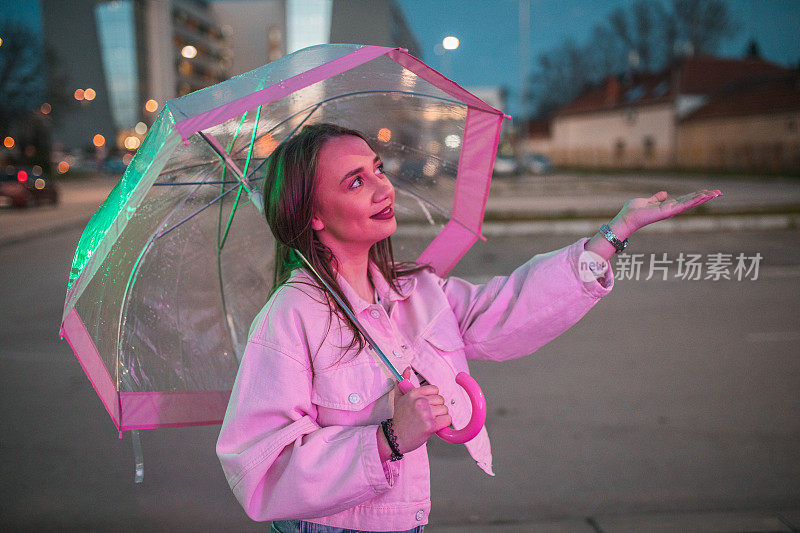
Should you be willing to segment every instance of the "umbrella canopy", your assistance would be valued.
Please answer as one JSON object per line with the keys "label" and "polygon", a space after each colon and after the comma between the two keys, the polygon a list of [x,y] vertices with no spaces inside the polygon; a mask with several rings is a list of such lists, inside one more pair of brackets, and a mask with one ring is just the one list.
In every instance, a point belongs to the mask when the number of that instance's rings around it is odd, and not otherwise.
{"label": "umbrella canopy", "polygon": [[400,227],[415,223],[416,247],[398,251],[398,257],[430,264],[444,276],[479,237],[502,119],[506,116],[399,48],[349,45],[321,45],[299,51],[248,73],[166,103],[124,175],[84,230],[72,265],[60,334],[68,341],[119,431],[221,423],[252,320],[270,295],[274,243],[262,212],[263,165],[275,146],[306,123],[331,122],[363,132],[371,140],[397,190],[396,213]]}

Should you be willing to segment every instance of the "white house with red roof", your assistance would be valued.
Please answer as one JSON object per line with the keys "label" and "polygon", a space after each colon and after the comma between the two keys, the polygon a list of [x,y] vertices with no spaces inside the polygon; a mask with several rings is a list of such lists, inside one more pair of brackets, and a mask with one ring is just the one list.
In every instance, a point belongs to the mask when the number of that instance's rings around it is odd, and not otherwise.
{"label": "white house with red roof", "polygon": [[700,56],[686,58],[660,73],[635,75],[621,79],[611,76],[601,85],[588,90],[558,111],[552,119],[549,138],[532,139],[529,149],[546,153],[559,166],[637,168],[707,168],[800,171],[800,87],[797,70],[784,68],[758,58],[734,59]]}

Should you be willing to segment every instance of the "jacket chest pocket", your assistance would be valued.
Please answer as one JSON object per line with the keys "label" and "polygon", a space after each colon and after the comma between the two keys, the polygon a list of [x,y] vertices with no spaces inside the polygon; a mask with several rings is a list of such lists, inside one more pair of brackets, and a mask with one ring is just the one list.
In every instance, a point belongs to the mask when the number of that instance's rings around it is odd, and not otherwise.
{"label": "jacket chest pocket", "polygon": [[313,403],[322,407],[353,412],[365,409],[394,388],[395,383],[388,371],[376,363],[370,362],[357,362],[328,369],[321,373],[316,373],[313,379],[313,387],[311,398]]}
{"label": "jacket chest pocket", "polygon": [[437,386],[446,403],[455,427],[459,428],[468,422],[471,415],[471,405],[468,397],[462,388],[455,383],[455,377],[459,372],[468,371],[464,350],[465,345],[459,331],[454,317],[446,314],[436,319],[432,325],[419,337],[415,343],[417,354],[418,369],[430,383]]}

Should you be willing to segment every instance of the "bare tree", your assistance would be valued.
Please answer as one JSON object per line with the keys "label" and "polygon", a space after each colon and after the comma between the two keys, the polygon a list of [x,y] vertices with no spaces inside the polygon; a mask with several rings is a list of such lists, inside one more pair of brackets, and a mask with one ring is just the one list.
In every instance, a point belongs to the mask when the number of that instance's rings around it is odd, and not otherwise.
{"label": "bare tree", "polygon": [[595,26],[586,45],[581,46],[569,41],[537,57],[531,83],[532,95],[536,100],[537,116],[545,116],[573,99],[587,87],[601,82],[609,76],[635,72],[652,72],[664,69],[685,53],[708,54],[716,52],[720,43],[738,31],[738,26],[731,18],[723,0],[673,0],[671,4],[655,0],[639,0],[628,9],[619,8],[613,11],[604,22]]}
{"label": "bare tree", "polygon": [[673,11],[680,35],[689,46],[691,53],[697,55],[714,53],[723,39],[733,36],[738,29],[738,25],[731,19],[726,6],[722,0],[673,0]]}
{"label": "bare tree", "polygon": [[0,26],[0,35],[2,42],[0,49],[0,131],[6,132],[13,122],[25,116],[32,110],[40,106],[44,99],[46,91],[42,55],[33,32],[24,27],[5,23]]}

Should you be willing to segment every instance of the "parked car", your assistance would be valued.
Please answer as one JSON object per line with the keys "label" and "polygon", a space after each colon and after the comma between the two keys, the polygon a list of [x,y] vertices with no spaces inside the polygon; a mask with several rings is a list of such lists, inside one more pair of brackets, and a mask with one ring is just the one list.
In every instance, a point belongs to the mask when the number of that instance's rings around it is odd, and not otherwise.
{"label": "parked car", "polygon": [[121,158],[107,158],[104,163],[103,168],[106,173],[113,174],[122,175],[126,171],[127,165],[123,162]]}
{"label": "parked car", "polygon": [[31,168],[10,166],[0,169],[0,207],[30,207],[44,203],[57,204],[58,200],[58,190],[54,182],[44,174],[34,175]]}
{"label": "parked car", "polygon": [[519,164],[514,158],[506,156],[497,156],[493,168],[493,175],[498,176],[510,176],[519,172]]}
{"label": "parked car", "polygon": [[551,172],[553,167],[551,160],[542,154],[535,153],[528,155],[524,158],[523,163],[526,169],[534,174],[545,174]]}

